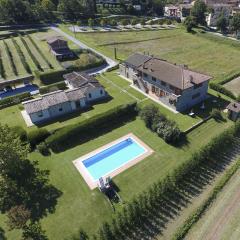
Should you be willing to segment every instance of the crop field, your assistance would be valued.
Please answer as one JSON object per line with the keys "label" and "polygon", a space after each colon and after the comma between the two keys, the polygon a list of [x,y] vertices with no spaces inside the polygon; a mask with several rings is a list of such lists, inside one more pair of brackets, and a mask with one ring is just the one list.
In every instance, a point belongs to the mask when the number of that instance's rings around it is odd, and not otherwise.
{"label": "crop field", "polygon": [[[87,44],[114,59],[114,48],[117,48],[117,58],[123,60],[133,53],[139,52],[151,54],[174,63],[185,64],[191,68],[211,75],[215,80],[219,81],[225,78],[231,74],[240,72],[239,68],[240,54],[239,56],[240,43],[225,39],[205,33],[197,32],[199,33],[193,34],[187,33],[185,29],[177,29],[141,32],[101,33],[78,33],[77,38]],[[66,25],[62,25],[61,28],[68,33],[73,35]]]}
{"label": "crop field", "polygon": [[192,229],[189,233],[186,238],[188,240],[198,240],[202,239],[211,240],[236,240],[240,239],[240,191],[239,187],[240,183],[240,170],[238,170],[226,186],[212,205],[206,212],[206,213]]}
{"label": "crop field", "polygon": [[30,34],[15,36],[0,40],[0,53],[1,59],[0,78],[2,81],[26,76],[35,73],[35,71],[44,72],[44,71],[61,69],[60,65],[57,61],[51,54],[48,49],[47,43],[45,41],[41,41],[36,37],[37,35],[35,32]]}

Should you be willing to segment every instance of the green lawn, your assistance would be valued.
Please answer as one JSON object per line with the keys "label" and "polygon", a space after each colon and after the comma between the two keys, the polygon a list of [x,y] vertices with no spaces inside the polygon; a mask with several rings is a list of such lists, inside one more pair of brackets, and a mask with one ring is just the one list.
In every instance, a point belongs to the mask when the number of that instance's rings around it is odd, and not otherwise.
{"label": "green lawn", "polygon": [[[113,179],[120,190],[120,194],[124,201],[128,201],[135,195],[140,193],[157,180],[163,178],[171,171],[190,157],[191,153],[198,149],[203,145],[207,144],[210,139],[232,124],[230,121],[221,123],[210,120],[206,123],[188,135],[189,144],[179,148],[177,148],[167,144],[145,127],[143,121],[137,119],[93,140],[58,154],[53,154],[49,157],[44,157],[34,151],[29,157],[33,160],[38,160],[41,167],[50,170],[50,176],[51,182],[64,193],[59,199],[55,212],[42,220],[43,227],[47,232],[50,239],[63,239],[73,233],[77,233],[79,226],[92,234],[102,222],[110,218],[113,214],[111,209],[104,197],[96,190],[90,191],[81,176],[72,164],[73,160],[128,133],[132,132],[147,144],[156,152],[152,155],[135,166],[129,169]],[[7,234],[8,238],[18,240],[16,231]],[[5,225],[0,224],[6,229]]]}
{"label": "green lawn", "polygon": [[[200,33],[193,34],[187,33],[185,29],[181,29],[166,30],[139,32],[95,33],[78,33],[77,38],[88,45],[113,58],[114,58],[114,47],[117,47],[117,55],[119,59],[124,59],[134,52],[145,52],[151,54],[178,64],[186,64],[191,68],[208,74],[218,79],[222,79],[229,75],[240,71],[238,63],[240,59],[239,53],[240,43],[230,40],[226,40],[222,38],[205,33]],[[61,29],[72,35],[74,34],[70,31],[69,32],[67,25],[61,25]]]}

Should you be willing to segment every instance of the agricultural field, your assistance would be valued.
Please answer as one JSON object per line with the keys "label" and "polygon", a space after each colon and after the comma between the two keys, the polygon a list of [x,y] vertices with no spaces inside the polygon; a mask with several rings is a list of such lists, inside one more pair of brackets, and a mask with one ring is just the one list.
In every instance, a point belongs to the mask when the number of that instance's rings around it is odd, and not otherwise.
{"label": "agricultural field", "polygon": [[198,240],[202,239],[211,240],[219,239],[224,240],[236,240],[240,239],[240,200],[239,202],[240,194],[239,188],[240,184],[240,170],[238,170],[229,182],[224,188],[215,201],[206,212],[205,214],[190,231],[186,238],[188,240]]}
{"label": "agricultural field", "polygon": [[[211,75],[217,82],[232,74],[240,72],[238,63],[240,59],[239,53],[240,43],[231,40],[225,39],[206,33],[198,32],[194,34],[187,33],[185,29],[179,28],[178,29],[140,32],[102,33],[78,33],[77,38],[87,44],[110,57],[114,58],[114,48],[117,47],[117,57],[119,60],[123,60],[133,53],[137,52],[148,53],[178,64],[185,64],[193,69]],[[67,25],[62,25],[61,29],[72,35],[74,34],[69,30]]]}
{"label": "agricultural field", "polygon": [[23,77],[28,75],[33,74],[37,71],[41,72],[60,69],[62,68],[55,58],[49,53],[48,47],[46,43],[41,41],[37,38],[35,33],[23,34],[17,36],[9,37],[5,39],[0,40],[0,52],[2,64],[0,75],[2,80],[17,79],[15,78]]}
{"label": "agricultural field", "polygon": [[229,90],[235,94],[235,96],[239,96],[240,94],[240,77],[236,78],[229,82],[225,84],[224,85],[225,88]]}

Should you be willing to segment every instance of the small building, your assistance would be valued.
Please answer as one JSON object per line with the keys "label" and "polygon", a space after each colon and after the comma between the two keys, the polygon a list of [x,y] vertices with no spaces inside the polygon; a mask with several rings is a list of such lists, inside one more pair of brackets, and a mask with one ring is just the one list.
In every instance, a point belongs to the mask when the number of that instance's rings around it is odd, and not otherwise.
{"label": "small building", "polygon": [[56,58],[56,59],[60,61],[74,58],[75,55],[74,54],[70,49],[68,46],[68,45],[67,41],[59,37],[52,37],[54,38],[49,38],[47,41],[49,48],[51,52]]}
{"label": "small building", "polygon": [[227,107],[228,112],[228,116],[231,120],[236,121],[239,119],[240,119],[240,103],[234,102],[230,103]]}
{"label": "small building", "polygon": [[174,110],[182,112],[192,107],[193,106],[202,102],[207,98],[208,84],[211,77],[207,75],[191,70],[187,66],[174,64],[158,58],[137,53],[131,56],[120,65],[120,75],[131,80],[134,86],[143,92],[161,103]]}
{"label": "small building", "polygon": [[190,4],[180,4],[176,5],[166,5],[164,9],[164,15],[167,17],[178,18],[183,19],[190,15],[190,11],[192,7],[192,5]]}
{"label": "small building", "polygon": [[64,76],[67,85],[69,89],[64,91],[62,90],[55,91],[41,96],[38,98],[28,101],[22,103],[25,109],[26,113],[31,119],[32,123],[36,124],[62,116],[75,111],[83,109],[90,106],[95,102],[102,99],[106,98],[108,95],[103,86],[94,78],[86,74],[82,73],[73,72]]}

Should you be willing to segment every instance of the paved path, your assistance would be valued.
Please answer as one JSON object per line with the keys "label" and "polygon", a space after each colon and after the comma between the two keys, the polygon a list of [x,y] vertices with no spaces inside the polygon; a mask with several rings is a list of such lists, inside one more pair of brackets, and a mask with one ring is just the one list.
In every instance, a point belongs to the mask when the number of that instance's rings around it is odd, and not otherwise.
{"label": "paved path", "polygon": [[66,38],[73,42],[81,48],[86,49],[88,49],[103,57],[106,60],[107,64],[101,68],[94,69],[90,72],[87,73],[93,74],[97,74],[105,72],[106,70],[115,66],[118,64],[117,62],[106,56],[92,48],[87,46],[87,45],[83,43],[74,37],[68,34],[57,27],[51,26],[51,29],[60,34]]}

